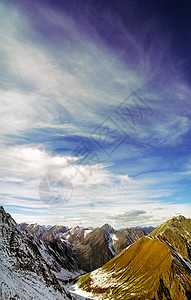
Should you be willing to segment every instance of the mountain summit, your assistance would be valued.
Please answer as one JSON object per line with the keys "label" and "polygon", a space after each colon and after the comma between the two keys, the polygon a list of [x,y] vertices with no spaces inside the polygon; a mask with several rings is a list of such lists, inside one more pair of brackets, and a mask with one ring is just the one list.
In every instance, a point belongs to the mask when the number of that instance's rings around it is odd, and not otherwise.
{"label": "mountain summit", "polygon": [[171,219],[159,226],[152,232],[151,232],[149,236],[152,237],[158,236],[160,240],[162,240],[169,244],[167,245],[172,248],[178,252],[182,256],[187,260],[191,260],[191,219],[188,219],[183,216],[179,215],[181,216],[171,218]]}

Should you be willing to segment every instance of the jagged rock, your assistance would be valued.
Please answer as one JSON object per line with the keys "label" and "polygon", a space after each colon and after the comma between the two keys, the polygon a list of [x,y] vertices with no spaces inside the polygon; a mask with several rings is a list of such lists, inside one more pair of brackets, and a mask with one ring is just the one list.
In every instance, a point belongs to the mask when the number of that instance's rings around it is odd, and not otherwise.
{"label": "jagged rock", "polygon": [[[61,283],[59,276],[61,274],[67,274],[67,270],[63,268],[63,262],[59,256],[59,251],[52,246],[52,252],[46,244],[30,233],[19,230],[16,223],[9,214],[6,213],[2,206],[0,208],[0,299],[20,299],[24,300],[33,299],[72,299],[70,294],[65,289]],[[64,252],[62,252],[62,256],[64,257]],[[68,256],[63,259],[67,260]],[[80,274],[78,269],[78,275]]]}

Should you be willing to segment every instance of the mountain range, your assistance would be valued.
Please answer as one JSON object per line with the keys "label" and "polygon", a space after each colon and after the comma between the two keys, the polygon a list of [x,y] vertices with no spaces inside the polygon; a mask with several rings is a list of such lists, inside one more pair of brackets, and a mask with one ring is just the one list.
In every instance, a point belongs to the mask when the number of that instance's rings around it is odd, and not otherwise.
{"label": "mountain range", "polygon": [[114,257],[114,256],[125,248],[133,243],[146,234],[141,228],[133,229],[128,229],[128,228],[118,231],[114,230],[108,223],[99,228],[91,229],[87,229],[81,228],[77,226],[73,228],[69,228],[65,226],[49,226],[47,227],[36,224],[29,224],[23,223],[18,225],[19,229],[29,232],[48,244],[52,247],[53,243],[61,245],[67,249],[67,253],[74,257],[78,264],[78,267],[86,272],[91,271],[101,266],[107,262]]}
{"label": "mountain range", "polygon": [[108,223],[99,228],[91,229],[78,227],[70,228],[66,226],[43,226],[36,224],[29,224],[23,223],[18,225],[9,214],[5,212],[4,208],[0,206],[0,299],[20,299],[24,300],[33,299],[61,299],[69,299],[78,300],[93,299],[100,300],[104,299],[161,300],[182,300],[191,299],[191,220],[182,216],[174,217],[156,228],[147,235],[141,228],[114,230]]}
{"label": "mountain range", "polygon": [[6,213],[2,205],[0,208],[0,299],[71,299],[85,299],[78,296],[72,295],[66,288],[67,283],[83,274],[89,270],[94,270],[107,262],[117,254],[120,250],[134,242],[145,234],[141,229],[128,229],[120,231],[115,231],[110,225],[106,224],[100,228],[92,229],[84,229],[79,227],[69,228],[65,226],[43,226],[36,224],[16,224],[10,214]]}

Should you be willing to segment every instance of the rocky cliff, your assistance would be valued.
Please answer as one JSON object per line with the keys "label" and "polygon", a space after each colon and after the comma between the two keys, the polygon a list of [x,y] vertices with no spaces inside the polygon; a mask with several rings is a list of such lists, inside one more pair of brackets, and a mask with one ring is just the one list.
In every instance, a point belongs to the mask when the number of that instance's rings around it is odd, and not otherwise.
{"label": "rocky cliff", "polygon": [[80,274],[75,261],[72,257],[68,258],[63,250],[63,246],[47,245],[30,233],[19,230],[16,223],[9,214],[6,213],[2,206],[0,208],[0,299],[20,299],[24,300],[35,299],[72,299],[71,295],[66,291],[63,285],[63,281],[72,274],[76,273],[74,277]]}

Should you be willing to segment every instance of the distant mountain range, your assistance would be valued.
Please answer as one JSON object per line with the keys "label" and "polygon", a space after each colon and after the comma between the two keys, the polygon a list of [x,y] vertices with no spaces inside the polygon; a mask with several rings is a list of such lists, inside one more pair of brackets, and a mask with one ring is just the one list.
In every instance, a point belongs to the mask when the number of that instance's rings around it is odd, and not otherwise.
{"label": "distant mountain range", "polygon": [[18,225],[4,209],[0,206],[0,299],[5,300],[9,299],[20,300],[37,299],[62,300],[66,299],[81,300],[93,299],[100,300],[104,299],[161,300],[178,300],[191,299],[191,220],[181,216],[173,218],[159,226],[147,235],[142,228],[125,229],[116,231],[108,223],[99,228],[91,229],[77,227],[71,228],[64,226],[41,226],[37,224],[29,224],[23,223]]}
{"label": "distant mountain range", "polygon": [[147,227],[143,227],[138,226],[131,228],[134,229],[141,229],[146,233],[144,234],[148,234],[153,231],[156,227],[151,226]]}
{"label": "distant mountain range", "polygon": [[87,229],[81,228],[77,226],[73,228],[69,228],[64,226],[49,226],[47,227],[36,224],[29,224],[23,223],[18,225],[18,228],[29,232],[48,244],[53,248],[53,244],[65,245],[67,252],[74,256],[78,264],[79,268],[87,272],[98,268],[107,262],[111,259],[118,253],[128,246],[135,242],[141,237],[145,235],[145,232],[141,229],[124,229],[120,231],[115,231],[108,223],[99,228],[93,229]]}
{"label": "distant mountain range", "polygon": [[149,236],[144,236],[132,245],[122,251],[106,264],[94,271],[80,277],[77,282],[76,287],[79,294],[85,291],[89,293],[91,299],[130,299],[135,300],[139,299],[144,300],[148,299],[157,300],[178,300],[191,299],[191,219],[187,219],[182,216],[174,217],[165,223],[156,228]]}

